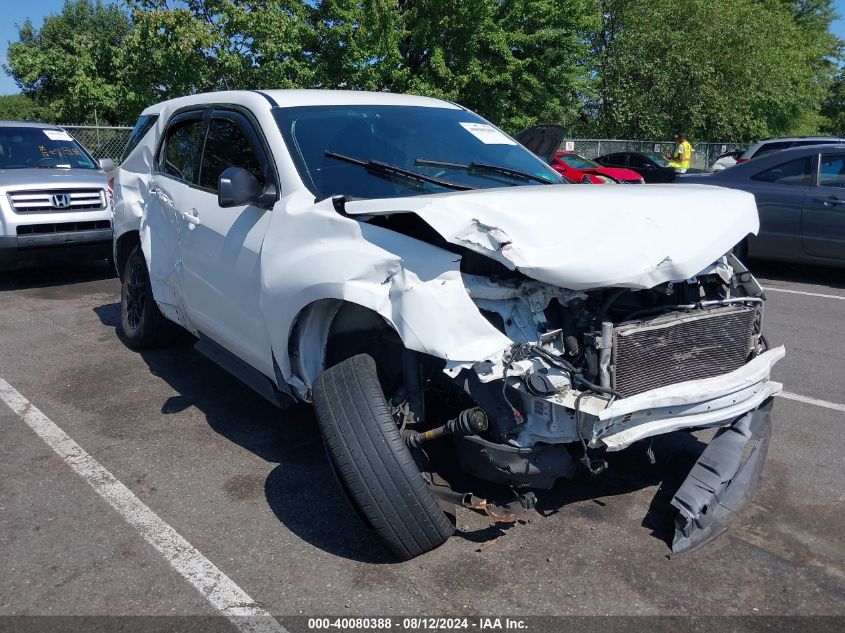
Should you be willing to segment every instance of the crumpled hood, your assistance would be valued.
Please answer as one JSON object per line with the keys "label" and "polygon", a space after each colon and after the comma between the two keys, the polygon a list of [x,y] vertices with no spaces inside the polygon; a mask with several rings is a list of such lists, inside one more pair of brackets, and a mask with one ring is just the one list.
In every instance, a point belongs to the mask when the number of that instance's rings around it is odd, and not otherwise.
{"label": "crumpled hood", "polygon": [[348,215],[387,215],[406,212],[416,213],[447,241],[485,255],[536,280],[575,290],[613,286],[646,289],[668,281],[688,280],[714,262],[749,234],[759,232],[759,220],[753,194],[702,185],[653,185],[602,187],[551,185],[489,189],[390,199],[348,201],[344,206]]}

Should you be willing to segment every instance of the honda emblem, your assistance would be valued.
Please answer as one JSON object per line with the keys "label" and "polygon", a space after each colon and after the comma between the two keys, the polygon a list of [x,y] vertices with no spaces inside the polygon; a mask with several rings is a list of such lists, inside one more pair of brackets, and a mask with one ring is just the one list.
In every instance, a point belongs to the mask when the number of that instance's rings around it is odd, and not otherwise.
{"label": "honda emblem", "polygon": [[64,209],[70,207],[71,202],[71,198],[69,194],[52,194],[51,197],[51,203],[53,208]]}

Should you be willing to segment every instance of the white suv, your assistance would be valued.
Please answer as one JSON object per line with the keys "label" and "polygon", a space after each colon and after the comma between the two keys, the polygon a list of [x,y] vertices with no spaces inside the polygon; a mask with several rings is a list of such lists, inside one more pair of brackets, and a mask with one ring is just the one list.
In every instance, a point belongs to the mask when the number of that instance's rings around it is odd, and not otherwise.
{"label": "white suv", "polygon": [[[597,188],[565,184],[549,166],[482,118],[451,102],[403,95],[336,91],[246,91],[193,95],[144,110],[115,183],[115,257],[122,281],[122,330],[130,347],[165,345],[179,326],[197,336],[197,348],[277,405],[312,401],[331,461],[343,490],[398,558],[409,558],[440,545],[454,529],[438,502],[463,504],[501,522],[531,511],[537,492],[583,469],[597,475],[606,467],[603,455],[671,431],[720,428],[671,503],[677,510],[675,551],[701,544],[721,532],[754,491],[766,452],[773,395],[782,388],[768,377],[784,348],[769,349],[762,332],[763,290],[730,249],[759,226],[753,195],[705,186]],[[497,483],[506,498],[472,494]]]}
{"label": "white suv", "polygon": [[110,194],[107,189],[107,172],[114,169],[111,159],[102,159],[99,164],[63,129],[47,124],[0,121],[0,269],[14,269],[52,259],[106,258],[110,256],[112,238]]}

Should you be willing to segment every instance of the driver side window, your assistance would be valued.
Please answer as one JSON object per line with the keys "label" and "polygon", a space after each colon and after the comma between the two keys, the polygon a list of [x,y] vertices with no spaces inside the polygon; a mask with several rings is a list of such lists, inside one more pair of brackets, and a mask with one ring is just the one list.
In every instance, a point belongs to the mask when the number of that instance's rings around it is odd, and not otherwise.
{"label": "driver side window", "polygon": [[216,191],[219,175],[226,169],[230,167],[240,167],[252,173],[263,188],[265,181],[265,175],[256,149],[241,126],[229,118],[212,118],[210,124],[203,155],[199,181],[200,187]]}
{"label": "driver side window", "polygon": [[812,166],[812,161],[810,156],[781,164],[757,174],[751,178],[753,180],[775,184],[801,186],[810,186],[811,182]]}
{"label": "driver side window", "polygon": [[651,166],[648,160],[643,157],[636,154],[631,154],[629,157],[629,166],[633,168],[647,168]]}

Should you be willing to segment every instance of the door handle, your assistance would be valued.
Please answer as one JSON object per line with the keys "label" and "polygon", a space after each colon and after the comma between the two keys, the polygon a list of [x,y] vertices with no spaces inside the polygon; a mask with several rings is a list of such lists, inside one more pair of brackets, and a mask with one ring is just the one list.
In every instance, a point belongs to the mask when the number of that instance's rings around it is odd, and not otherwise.
{"label": "door handle", "polygon": [[169,196],[163,192],[160,188],[154,186],[149,189],[149,194],[154,197],[158,198],[163,204],[171,208],[173,207],[173,203]]}
{"label": "door handle", "polygon": [[178,212],[181,217],[190,225],[190,228],[201,224],[198,212],[194,207],[188,211],[184,211],[180,210]]}
{"label": "door handle", "polygon": [[813,200],[816,202],[819,202],[823,204],[828,207],[845,204],[845,200],[841,200],[835,196],[828,196],[830,197],[822,198],[817,197]]}

